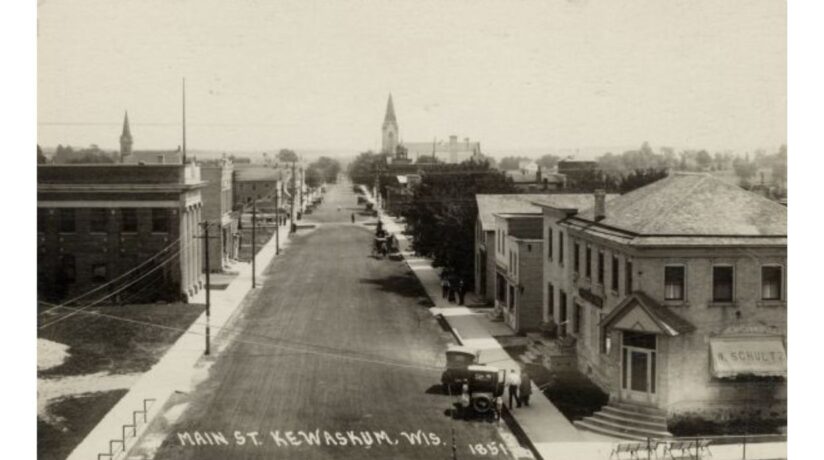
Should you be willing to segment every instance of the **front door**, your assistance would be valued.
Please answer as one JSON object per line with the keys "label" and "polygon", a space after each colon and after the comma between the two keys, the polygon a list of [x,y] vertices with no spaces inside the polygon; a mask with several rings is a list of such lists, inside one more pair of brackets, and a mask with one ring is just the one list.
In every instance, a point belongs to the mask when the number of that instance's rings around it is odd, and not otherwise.
{"label": "front door", "polygon": [[657,390],[657,335],[623,331],[622,350],[621,395],[623,400],[647,404],[655,404],[657,400],[656,396]]}

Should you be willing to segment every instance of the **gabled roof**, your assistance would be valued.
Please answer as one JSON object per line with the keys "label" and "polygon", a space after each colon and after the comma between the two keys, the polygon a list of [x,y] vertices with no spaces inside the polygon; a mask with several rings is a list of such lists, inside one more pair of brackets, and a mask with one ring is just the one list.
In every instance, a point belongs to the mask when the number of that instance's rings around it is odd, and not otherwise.
{"label": "gabled roof", "polygon": [[620,303],[601,321],[600,326],[607,328],[616,323],[629,312],[636,307],[642,309],[663,332],[670,336],[675,336],[694,331],[696,327],[685,319],[673,312],[667,307],[660,304],[643,292],[637,291],[629,295]]}
{"label": "gabled roof", "polygon": [[537,214],[541,212],[539,207],[535,206],[532,201],[547,195],[545,194],[477,194],[476,199],[479,216],[483,231],[495,229],[495,219],[494,215],[498,213],[533,213]]}
{"label": "gabled roof", "polygon": [[569,219],[573,221],[584,221],[597,227],[606,227],[641,236],[681,236],[698,237],[702,236],[727,237],[787,237],[787,208],[764,197],[746,190],[705,173],[675,173],[665,178],[608,201],[606,207],[606,217],[596,223],[592,207]]}

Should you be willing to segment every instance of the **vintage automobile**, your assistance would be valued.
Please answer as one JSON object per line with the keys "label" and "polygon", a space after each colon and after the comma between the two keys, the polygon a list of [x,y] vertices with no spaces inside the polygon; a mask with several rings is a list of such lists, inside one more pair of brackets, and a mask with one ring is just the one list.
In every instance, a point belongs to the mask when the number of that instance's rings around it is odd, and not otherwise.
{"label": "vintage automobile", "polygon": [[502,396],[504,392],[505,380],[505,371],[492,366],[484,365],[471,365],[467,367],[468,379],[469,401],[469,408],[477,414],[486,414],[495,409],[495,401],[496,397]]}
{"label": "vintage automobile", "polygon": [[449,345],[446,351],[446,369],[442,374],[441,381],[445,391],[453,393],[460,390],[462,384],[468,382],[469,376],[467,368],[471,365],[478,364],[479,356],[479,351],[469,347],[458,345]]}

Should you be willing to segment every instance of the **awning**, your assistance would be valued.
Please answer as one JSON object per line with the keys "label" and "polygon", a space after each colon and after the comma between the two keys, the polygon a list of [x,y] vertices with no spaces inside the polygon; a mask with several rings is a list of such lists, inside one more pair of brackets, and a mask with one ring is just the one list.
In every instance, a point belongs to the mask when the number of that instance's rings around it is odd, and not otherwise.
{"label": "awning", "polygon": [[758,376],[786,376],[786,352],[782,338],[778,336],[751,337],[716,337],[710,339],[710,347],[713,376],[720,378],[734,377],[738,375],[747,374]]}

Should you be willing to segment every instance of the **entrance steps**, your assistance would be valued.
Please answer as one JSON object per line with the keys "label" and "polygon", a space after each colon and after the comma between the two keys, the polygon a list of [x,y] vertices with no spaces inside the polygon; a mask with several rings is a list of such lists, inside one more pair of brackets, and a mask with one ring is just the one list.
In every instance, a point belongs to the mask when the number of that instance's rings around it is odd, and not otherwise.
{"label": "entrance steps", "polygon": [[611,402],[593,415],[574,422],[576,426],[582,429],[617,438],[640,441],[644,441],[649,438],[669,438],[673,435],[667,431],[666,415],[664,411],[657,408],[615,401]]}

